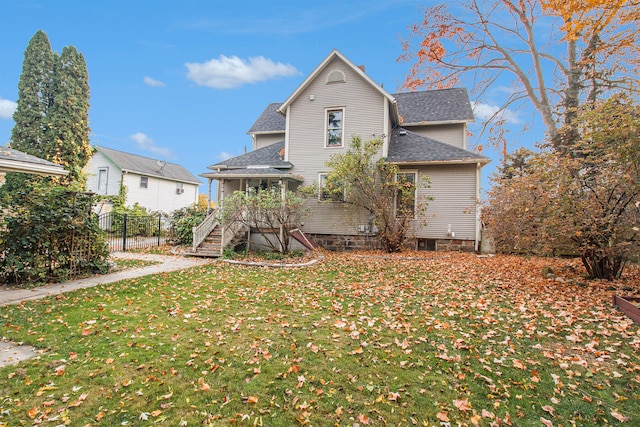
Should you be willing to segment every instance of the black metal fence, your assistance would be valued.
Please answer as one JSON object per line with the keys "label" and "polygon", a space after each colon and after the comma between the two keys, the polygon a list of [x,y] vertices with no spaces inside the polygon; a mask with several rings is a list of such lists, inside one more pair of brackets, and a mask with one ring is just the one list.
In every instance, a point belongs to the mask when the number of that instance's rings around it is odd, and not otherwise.
{"label": "black metal fence", "polygon": [[140,249],[163,245],[169,240],[170,230],[170,224],[167,218],[160,214],[140,215],[125,214],[113,212],[101,214],[98,218],[100,228],[105,232],[110,251],[125,251],[133,249]]}

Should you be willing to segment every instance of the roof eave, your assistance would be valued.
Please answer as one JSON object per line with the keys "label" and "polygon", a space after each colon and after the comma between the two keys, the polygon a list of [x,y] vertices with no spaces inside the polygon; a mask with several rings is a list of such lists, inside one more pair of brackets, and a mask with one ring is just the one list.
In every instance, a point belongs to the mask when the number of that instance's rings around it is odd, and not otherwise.
{"label": "roof eave", "polygon": [[172,177],[168,177],[160,175],[152,174],[136,170],[126,169],[120,169],[124,173],[130,173],[138,175],[143,176],[151,177],[168,181],[185,183],[188,184],[200,185],[203,183],[199,181],[194,181],[188,180]]}
{"label": "roof eave", "polygon": [[427,161],[423,160],[409,161],[387,161],[387,163],[397,165],[399,166],[404,165],[409,165],[413,166],[422,165],[441,165],[464,164],[478,164],[482,166],[488,164],[491,160],[487,158],[478,159],[474,159],[470,158],[471,159],[445,160],[439,160]]}
{"label": "roof eave", "polygon": [[[214,172],[212,173],[203,173],[199,175],[204,178],[211,179],[233,179],[260,178],[260,175],[252,174],[231,174],[219,175]],[[267,174],[266,177],[270,178],[283,179],[287,179],[300,182],[304,182],[304,178],[299,176],[288,174]]]}
{"label": "roof eave", "polygon": [[54,166],[11,160],[4,160],[4,159],[0,161],[0,171],[5,172],[17,172],[48,176],[65,176],[70,173],[62,167]]}
{"label": "roof eave", "polygon": [[403,127],[410,126],[415,126],[436,125],[451,124],[470,123],[475,121],[475,119],[465,119],[461,120],[448,120],[432,121],[412,122],[408,123],[404,121],[401,126]]}

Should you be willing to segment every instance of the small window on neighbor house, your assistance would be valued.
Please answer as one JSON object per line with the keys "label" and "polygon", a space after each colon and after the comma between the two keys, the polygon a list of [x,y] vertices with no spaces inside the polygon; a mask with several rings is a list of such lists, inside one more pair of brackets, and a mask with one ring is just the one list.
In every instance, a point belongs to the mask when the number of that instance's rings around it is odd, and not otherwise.
{"label": "small window on neighbor house", "polygon": [[144,176],[141,176],[140,179],[140,188],[148,189],[148,177]]}
{"label": "small window on neighbor house", "polygon": [[180,182],[176,182],[176,194],[183,194],[184,192],[184,184]]}
{"label": "small window on neighbor house", "polygon": [[325,147],[343,147],[343,136],[344,114],[344,109],[329,109],[326,114],[327,126],[326,140]]}
{"label": "small window on neighbor house", "polygon": [[105,168],[99,168],[98,170],[98,174],[97,193],[100,194],[107,194],[108,168],[104,167]]}

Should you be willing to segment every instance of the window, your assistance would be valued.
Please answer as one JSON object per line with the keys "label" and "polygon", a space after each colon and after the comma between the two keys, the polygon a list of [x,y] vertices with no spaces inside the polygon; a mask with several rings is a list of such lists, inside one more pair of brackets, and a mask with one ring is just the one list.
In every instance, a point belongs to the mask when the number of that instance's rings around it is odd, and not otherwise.
{"label": "window", "polygon": [[184,192],[184,184],[180,182],[176,182],[176,194],[183,194]]}
{"label": "window", "polygon": [[148,177],[144,176],[141,176],[140,179],[140,188],[148,189]]}
{"label": "window", "polygon": [[333,192],[329,190],[327,186],[327,182],[328,174],[326,173],[319,174],[318,186],[319,191],[318,196],[319,200],[344,201],[345,197],[344,191],[342,192]]}
{"label": "window", "polygon": [[97,193],[100,194],[107,194],[108,169],[109,168],[105,167],[103,168],[99,168],[98,170],[98,174]]}
{"label": "window", "polygon": [[327,112],[327,129],[326,140],[325,147],[343,147],[343,129],[344,109],[328,109]]}
{"label": "window", "polygon": [[416,185],[416,172],[401,172],[396,174],[396,181],[399,185],[396,195],[396,217],[404,216],[415,217]]}

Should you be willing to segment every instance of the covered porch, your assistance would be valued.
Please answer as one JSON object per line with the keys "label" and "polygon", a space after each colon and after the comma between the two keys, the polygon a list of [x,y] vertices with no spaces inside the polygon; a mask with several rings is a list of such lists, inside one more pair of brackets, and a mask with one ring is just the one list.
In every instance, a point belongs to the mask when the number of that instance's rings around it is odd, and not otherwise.
{"label": "covered porch", "polygon": [[[208,180],[209,200],[217,200],[217,208],[209,213],[206,219],[198,226],[193,228],[193,255],[204,256],[221,256],[224,249],[249,231],[245,227],[234,225],[225,227],[217,221],[218,209],[224,205],[224,199],[239,191],[247,193],[254,191],[258,192],[270,189],[278,189],[284,201],[287,191],[295,191],[303,181],[303,178],[284,171],[268,167],[247,167],[234,169],[222,169],[212,172],[199,174]],[[215,194],[212,194],[214,180],[216,181]]]}

